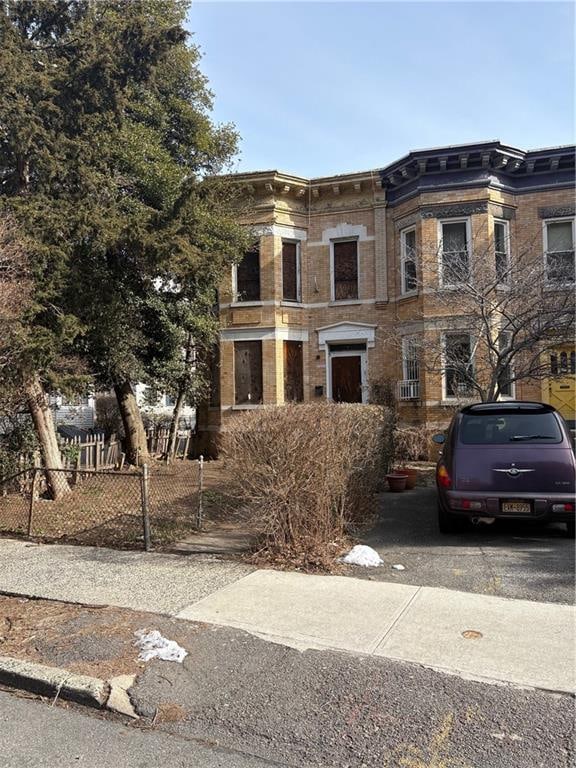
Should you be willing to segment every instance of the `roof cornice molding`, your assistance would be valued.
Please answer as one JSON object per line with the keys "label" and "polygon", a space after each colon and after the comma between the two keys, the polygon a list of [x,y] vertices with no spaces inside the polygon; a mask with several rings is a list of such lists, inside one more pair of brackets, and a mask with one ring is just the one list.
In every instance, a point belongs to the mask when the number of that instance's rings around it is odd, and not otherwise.
{"label": "roof cornice molding", "polygon": [[291,197],[305,202],[348,194],[368,193],[385,196],[391,201],[413,194],[412,190],[415,185],[428,189],[455,186],[463,184],[485,186],[494,182],[495,175],[504,188],[520,192],[529,187],[536,190],[539,186],[554,187],[554,181],[550,182],[550,176],[556,177],[558,186],[564,186],[574,178],[576,146],[570,145],[525,151],[494,140],[412,151],[400,159],[382,168],[368,171],[313,178],[300,177],[275,170],[231,174],[224,177],[246,186],[249,192],[258,196]]}

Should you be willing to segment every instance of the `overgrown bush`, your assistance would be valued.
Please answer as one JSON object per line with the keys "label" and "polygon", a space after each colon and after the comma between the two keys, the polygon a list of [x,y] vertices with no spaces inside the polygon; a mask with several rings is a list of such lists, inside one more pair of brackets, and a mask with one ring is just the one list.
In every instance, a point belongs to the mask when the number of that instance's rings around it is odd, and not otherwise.
{"label": "overgrown bush", "polygon": [[429,448],[431,436],[435,431],[425,425],[413,425],[411,426],[396,426],[394,433],[394,444],[395,454],[394,459],[396,463],[407,461],[417,461],[428,460],[429,456]]}
{"label": "overgrown bush", "polygon": [[281,406],[246,412],[233,420],[222,436],[222,451],[227,460],[234,485],[230,492],[247,508],[258,539],[258,556],[307,568],[329,568],[344,542],[349,525],[363,523],[373,511],[374,494],[392,459],[390,452],[392,425],[391,411],[380,406],[322,403]]}

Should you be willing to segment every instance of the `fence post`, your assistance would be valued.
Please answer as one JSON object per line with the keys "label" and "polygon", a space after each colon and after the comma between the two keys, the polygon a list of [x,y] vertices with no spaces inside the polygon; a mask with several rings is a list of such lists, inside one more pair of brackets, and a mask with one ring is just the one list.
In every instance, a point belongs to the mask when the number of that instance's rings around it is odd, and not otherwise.
{"label": "fence post", "polygon": [[38,468],[34,467],[32,471],[32,479],[30,495],[30,499],[28,521],[27,535],[30,537],[32,534],[33,521],[34,503],[36,491],[36,483],[38,472]]}
{"label": "fence post", "polygon": [[148,466],[145,462],[142,469],[142,472],[140,476],[141,490],[141,503],[143,523],[144,543],[145,551],[149,552],[151,548],[149,514],[149,475]]}
{"label": "fence post", "polygon": [[203,455],[199,455],[199,491],[198,504],[196,526],[198,530],[202,530],[203,518],[203,478],[204,462]]}

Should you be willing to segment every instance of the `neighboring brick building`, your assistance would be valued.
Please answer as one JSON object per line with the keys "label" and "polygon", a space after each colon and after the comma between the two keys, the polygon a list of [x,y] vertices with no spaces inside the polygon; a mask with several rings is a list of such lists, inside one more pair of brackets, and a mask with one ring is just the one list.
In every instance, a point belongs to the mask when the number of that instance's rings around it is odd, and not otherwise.
{"label": "neighboring brick building", "polygon": [[[525,152],[496,141],[413,152],[383,169],[308,180],[274,171],[240,174],[236,178],[247,185],[255,201],[251,221],[257,241],[220,293],[220,360],[211,405],[198,422],[206,437],[219,431],[234,411],[293,400],[308,401],[323,398],[367,402],[373,385],[387,379],[394,382],[402,421],[443,424],[458,399],[458,381],[445,372],[433,374],[422,367],[410,340],[420,335],[431,346],[467,346],[463,334],[443,332],[443,314],[427,290],[427,278],[414,256],[425,242],[441,250],[443,270],[449,269],[450,253],[441,244],[450,237],[464,253],[479,236],[492,245],[495,263],[514,255],[517,242],[534,239],[545,257],[557,240],[563,242],[563,256],[574,259],[574,147],[561,147]],[[523,399],[549,399],[548,382],[519,381],[511,395]],[[574,376],[567,376],[568,390],[562,390],[568,416],[574,396]],[[574,372],[574,349],[566,349],[567,373]]]}

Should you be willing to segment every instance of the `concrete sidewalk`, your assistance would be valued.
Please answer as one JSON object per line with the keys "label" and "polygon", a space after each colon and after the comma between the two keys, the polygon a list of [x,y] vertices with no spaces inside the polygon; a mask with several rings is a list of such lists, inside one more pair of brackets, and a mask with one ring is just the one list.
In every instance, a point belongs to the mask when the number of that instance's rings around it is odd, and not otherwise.
{"label": "concrete sidewalk", "polygon": [[0,591],[78,602],[113,605],[173,615],[185,619],[235,627],[282,644],[304,648],[327,648],[412,662],[465,677],[564,692],[575,691],[575,614],[572,606],[500,598],[436,588],[421,587],[334,576],[317,576],[265,570],[256,571],[240,564],[212,559],[137,553],[81,547],[31,545],[20,541],[1,539],[0,544]]}

